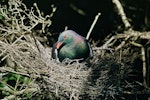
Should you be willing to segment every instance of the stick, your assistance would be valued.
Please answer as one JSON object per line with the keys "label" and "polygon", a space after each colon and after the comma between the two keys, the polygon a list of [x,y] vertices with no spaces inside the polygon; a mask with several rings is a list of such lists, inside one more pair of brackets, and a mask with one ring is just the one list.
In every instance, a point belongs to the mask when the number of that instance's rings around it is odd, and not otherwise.
{"label": "stick", "polygon": [[118,12],[119,16],[120,15],[123,22],[125,26],[125,28],[128,28],[126,29],[131,28],[131,25],[128,20],[125,13],[123,8],[119,0],[112,0],[112,2],[116,5]]}
{"label": "stick", "polygon": [[101,14],[102,13],[98,13],[95,17],[95,18],[92,24],[86,37],[87,41],[88,40],[91,33],[98,19]]}
{"label": "stick", "polygon": [[145,50],[143,46],[143,45],[133,42],[131,42],[131,44],[141,48],[141,55],[143,63],[143,84],[146,88],[147,87],[146,78],[147,71],[146,68],[146,57]]}

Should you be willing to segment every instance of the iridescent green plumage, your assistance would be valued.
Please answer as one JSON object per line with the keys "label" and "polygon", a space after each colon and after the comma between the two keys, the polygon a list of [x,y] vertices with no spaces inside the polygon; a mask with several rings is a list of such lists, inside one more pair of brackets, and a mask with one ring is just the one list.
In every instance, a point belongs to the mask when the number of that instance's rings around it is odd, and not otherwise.
{"label": "iridescent green plumage", "polygon": [[67,30],[67,31],[62,32],[59,36],[58,40],[56,44],[54,44],[52,52],[52,57],[60,61],[62,61],[66,58],[73,59],[78,59],[87,60],[85,59],[89,58],[93,56],[93,53],[91,47],[89,43],[86,39],[75,32],[71,30]]}

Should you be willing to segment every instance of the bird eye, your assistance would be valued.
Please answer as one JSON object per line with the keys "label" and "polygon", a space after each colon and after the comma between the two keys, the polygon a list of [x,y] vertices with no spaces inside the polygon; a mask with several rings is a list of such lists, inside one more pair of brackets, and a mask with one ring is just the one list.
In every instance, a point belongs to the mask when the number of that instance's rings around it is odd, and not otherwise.
{"label": "bird eye", "polygon": [[64,38],[65,39],[68,37],[65,35]]}

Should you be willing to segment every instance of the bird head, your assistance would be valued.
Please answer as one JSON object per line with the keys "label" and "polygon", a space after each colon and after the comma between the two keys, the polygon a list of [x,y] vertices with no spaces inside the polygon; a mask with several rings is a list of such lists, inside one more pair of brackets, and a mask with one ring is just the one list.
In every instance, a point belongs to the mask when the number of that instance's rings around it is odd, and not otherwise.
{"label": "bird head", "polygon": [[68,31],[65,31],[61,33],[60,34],[58,38],[58,43],[57,41],[56,49],[60,49],[62,46],[71,44],[72,41],[73,43],[74,37],[74,32],[70,30],[66,30]]}

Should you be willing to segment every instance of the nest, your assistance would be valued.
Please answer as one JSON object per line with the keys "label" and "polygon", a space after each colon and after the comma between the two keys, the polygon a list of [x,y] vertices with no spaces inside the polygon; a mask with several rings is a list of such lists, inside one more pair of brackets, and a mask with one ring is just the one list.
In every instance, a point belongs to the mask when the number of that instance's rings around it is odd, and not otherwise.
{"label": "nest", "polygon": [[[53,59],[51,57],[51,48],[47,47],[44,47],[37,39],[36,42],[36,46],[34,39],[29,35],[25,35],[23,40],[20,38],[16,43],[12,44],[8,44],[1,41],[0,43],[0,47],[1,53],[5,52],[2,59],[6,59],[7,64],[3,67],[1,67],[1,71],[4,72],[10,72],[25,76],[25,77],[29,77],[33,79],[35,84],[28,84],[29,86],[25,88],[29,88],[28,87],[36,88],[36,94],[45,93],[47,94],[47,92],[52,93],[56,93],[54,94],[58,97],[63,97],[73,99],[85,98],[90,97],[91,99],[96,98],[107,97],[111,97],[111,98],[119,93],[119,88],[121,80],[124,74],[121,73],[121,68],[123,67],[114,60],[115,59],[110,60],[110,58],[104,58],[98,59],[96,55],[95,56],[90,66],[87,66],[86,63],[80,63],[77,61],[73,61],[69,60],[59,64]],[[31,91],[34,93],[35,91]]]}

